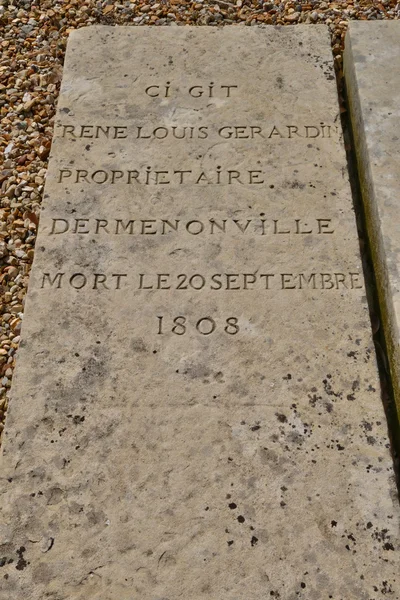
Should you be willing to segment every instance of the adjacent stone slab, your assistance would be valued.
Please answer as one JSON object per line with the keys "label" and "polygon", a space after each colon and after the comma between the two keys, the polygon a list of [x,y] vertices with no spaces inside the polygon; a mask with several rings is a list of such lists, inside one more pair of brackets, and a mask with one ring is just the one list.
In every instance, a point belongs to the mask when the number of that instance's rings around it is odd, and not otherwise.
{"label": "adjacent stone slab", "polygon": [[400,217],[399,192],[400,188],[399,153],[400,127],[400,25],[396,20],[374,23],[352,22],[347,33],[344,66],[348,96],[363,197],[367,218],[368,229],[376,272],[393,382],[397,404],[400,412],[400,277],[399,273],[400,239],[399,229]]}
{"label": "adjacent stone slab", "polygon": [[1,525],[2,600],[27,597],[31,600],[179,600],[342,599],[399,598],[398,504],[371,334],[339,116],[329,37],[326,27],[292,28],[88,28],[73,33],[69,43],[43,209],[4,448],[1,506],[5,517]]}

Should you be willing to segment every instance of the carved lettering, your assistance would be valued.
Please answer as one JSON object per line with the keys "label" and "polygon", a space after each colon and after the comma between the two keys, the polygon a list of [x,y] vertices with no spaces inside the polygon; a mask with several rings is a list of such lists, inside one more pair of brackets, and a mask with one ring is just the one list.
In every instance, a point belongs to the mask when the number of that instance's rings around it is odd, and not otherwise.
{"label": "carved lettering", "polygon": [[164,316],[157,316],[158,323],[157,334],[162,335],[169,332],[179,336],[184,335],[192,331],[204,336],[210,335],[219,330],[229,335],[235,335],[240,331],[239,320],[237,317],[230,317],[226,318],[222,325],[213,318],[209,316],[202,317],[189,323],[187,316],[178,316],[171,319],[170,322],[165,323],[166,320]]}
{"label": "carved lettering", "polygon": [[[264,140],[272,142],[276,140],[288,140],[295,141],[319,138],[329,139],[334,134],[338,134],[337,126],[321,122],[317,124],[277,124],[267,125],[254,124],[250,125],[230,124],[224,124],[212,126],[204,125],[167,125],[163,124],[147,125],[102,125],[94,124],[78,125],[62,124],[57,127],[56,134],[65,139],[118,140],[130,138],[138,140],[147,140],[152,139],[160,141],[167,140],[201,140],[211,138],[229,140]],[[193,86],[191,97],[205,91],[201,86]],[[153,94],[160,94],[159,86],[150,86],[149,91]]]}
{"label": "carved lettering", "polygon": [[128,274],[124,273],[118,273],[107,275],[103,273],[85,273],[79,272],[73,273],[65,279],[64,278],[65,272],[59,272],[53,275],[49,273],[42,273],[42,279],[41,288],[51,288],[60,289],[69,286],[77,290],[81,290],[84,288],[90,288],[95,290],[104,289],[108,290],[113,289],[117,290],[121,289],[124,278],[128,277]]}
{"label": "carved lettering", "polygon": [[65,273],[59,273],[61,272],[54,274],[53,279],[50,274],[51,273],[43,273],[41,287],[42,288],[46,287],[46,283],[47,284],[51,287],[56,287],[54,288],[60,289],[62,284],[62,280]]}
{"label": "carved lettering", "polygon": [[[187,89],[181,90],[176,87],[174,91],[178,94],[187,94],[194,98],[199,98],[203,97],[210,98],[217,96],[226,98],[230,98],[232,93],[231,90],[237,89],[238,85],[217,85],[213,82],[211,82],[207,85],[201,84],[193,85]],[[171,89],[171,82],[167,81],[166,84],[150,85],[144,89],[145,94],[151,98],[170,97],[173,95]]]}
{"label": "carved lettering", "polygon": [[167,291],[172,289],[186,292],[217,291],[221,290],[234,292],[241,290],[253,291],[262,290],[321,290],[325,291],[362,289],[361,276],[358,272],[339,272],[265,273],[261,272],[247,273],[215,273],[211,274],[197,273],[141,273],[137,274],[119,273],[111,273],[75,272],[70,275],[60,272],[53,274],[47,272],[42,274],[41,288],[61,289],[69,286],[76,290],[88,289],[99,290],[118,290],[124,288],[123,283],[135,289],[146,291],[151,290]]}
{"label": "carved lettering", "polygon": [[330,235],[336,232],[331,218],[316,218],[269,219],[256,217],[239,219],[225,218],[217,219],[212,217],[207,219],[191,219],[187,220],[175,218],[156,219],[144,218],[127,219],[115,218],[52,218],[49,235],[77,234],[114,235],[163,235],[182,234],[192,236],[217,236],[221,235],[244,236],[275,236]]}
{"label": "carved lettering", "polygon": [[83,138],[90,139],[126,139],[128,136],[128,126],[120,126],[112,125],[114,126],[91,125],[61,125],[62,130],[61,137],[71,137],[75,139]]}
{"label": "carved lettering", "polygon": [[117,183],[130,184],[134,182],[141,185],[180,185],[184,184],[201,185],[224,185],[241,184],[254,185],[266,183],[263,171],[259,169],[246,169],[241,171],[234,169],[224,169],[218,168],[214,171],[194,171],[190,169],[182,170],[154,169],[150,166],[143,170],[134,169],[125,171],[100,169],[89,171],[85,169],[60,169],[58,173],[58,183],[82,184],[113,185]]}

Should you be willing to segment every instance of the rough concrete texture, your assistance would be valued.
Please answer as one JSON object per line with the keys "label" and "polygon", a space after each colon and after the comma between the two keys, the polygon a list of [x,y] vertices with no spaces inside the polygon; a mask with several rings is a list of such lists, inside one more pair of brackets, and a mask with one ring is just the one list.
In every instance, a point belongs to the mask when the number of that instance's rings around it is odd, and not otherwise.
{"label": "rough concrete texture", "polygon": [[363,600],[399,597],[399,509],[369,321],[339,117],[331,51],[326,27],[298,28],[223,28],[138,29],[94,27],[73,32],[69,43],[38,239],[22,333],[23,339],[6,428],[2,470],[1,599],[58,600],[213,600],[306,599]]}
{"label": "rough concrete texture", "polygon": [[356,153],[369,234],[377,278],[383,321],[389,352],[389,359],[397,407],[400,415],[400,335],[399,331],[400,313],[400,238],[399,233],[400,211],[398,196],[400,185],[400,176],[398,160],[398,149],[400,137],[400,22],[395,21],[374,23],[356,22],[351,24],[346,39],[344,67]]}

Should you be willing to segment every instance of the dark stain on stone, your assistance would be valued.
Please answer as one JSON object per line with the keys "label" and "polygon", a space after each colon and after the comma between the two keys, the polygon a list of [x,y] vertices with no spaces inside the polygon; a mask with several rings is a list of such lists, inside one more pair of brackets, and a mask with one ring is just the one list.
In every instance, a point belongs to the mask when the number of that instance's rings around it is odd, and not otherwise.
{"label": "dark stain on stone", "polygon": [[184,375],[188,375],[191,379],[204,378],[208,378],[211,374],[210,370],[204,365],[198,364],[196,365],[191,365],[187,367],[184,371],[176,370],[176,373],[180,373]]}
{"label": "dark stain on stone", "polygon": [[[322,399],[321,396],[318,396],[314,393],[310,394],[308,394],[309,402],[310,406],[315,407],[317,403],[317,401]],[[312,389],[316,391],[316,388],[314,388]]]}
{"label": "dark stain on stone", "polygon": [[332,376],[328,374],[326,379],[323,380],[324,390],[327,395],[332,396],[338,398],[342,398],[343,394],[340,392],[335,392],[331,384],[330,380]]}
{"label": "dark stain on stone", "polygon": [[251,546],[254,547],[258,542],[258,538],[254,536],[252,536],[251,541]]}
{"label": "dark stain on stone", "polygon": [[[394,551],[395,549],[393,545],[390,541],[390,535],[388,535],[388,529],[382,529],[381,531],[377,530],[376,531],[372,533],[372,537],[378,541],[383,542],[384,542],[382,546],[384,550],[389,551]],[[369,523],[367,523],[367,528],[370,528]]]}
{"label": "dark stain on stone", "polygon": [[394,547],[392,543],[388,542],[386,542],[383,547],[384,549],[388,551],[391,550],[389,551],[394,551]]}
{"label": "dark stain on stone", "polygon": [[245,521],[245,517],[241,515],[240,514],[237,518],[238,522],[240,523],[244,523]]}
{"label": "dark stain on stone", "polygon": [[74,421],[72,422],[76,425],[85,421],[85,416],[75,415],[72,420]]}
{"label": "dark stain on stone", "polygon": [[372,424],[364,420],[361,425],[364,430],[369,432],[372,431]]}
{"label": "dark stain on stone", "polygon": [[301,183],[300,182],[296,180],[291,183],[290,186],[293,189],[303,189],[305,188],[305,184]]}
{"label": "dark stain on stone", "polygon": [[301,434],[295,431],[293,431],[288,434],[287,438],[291,443],[301,445],[303,444],[305,440]]}
{"label": "dark stain on stone", "polygon": [[224,382],[223,377],[223,373],[221,372],[217,372],[214,376],[215,380],[220,383],[222,383]]}
{"label": "dark stain on stone", "polygon": [[16,565],[16,569],[20,571],[24,570],[29,564],[24,558],[23,554],[26,552],[26,548],[22,545],[16,552],[19,558],[19,559]]}
{"label": "dark stain on stone", "polygon": [[146,352],[147,349],[145,344],[143,340],[139,338],[135,338],[137,339],[133,339],[131,343],[131,349],[135,352],[141,353]]}
{"label": "dark stain on stone", "polygon": [[279,422],[284,423],[286,423],[287,422],[287,418],[284,414],[280,413],[276,413],[276,416]]}

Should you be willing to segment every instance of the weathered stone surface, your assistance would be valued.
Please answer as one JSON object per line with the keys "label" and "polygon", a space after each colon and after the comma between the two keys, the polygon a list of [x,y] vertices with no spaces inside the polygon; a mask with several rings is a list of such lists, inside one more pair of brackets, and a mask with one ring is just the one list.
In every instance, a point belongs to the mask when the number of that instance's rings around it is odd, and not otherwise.
{"label": "weathered stone surface", "polygon": [[2,599],[27,597],[31,600],[190,600],[343,599],[398,598],[398,528],[399,511],[371,334],[338,112],[337,100],[327,28],[298,27],[294,29],[214,28],[139,29],[95,27],[73,33],[69,45],[38,241],[4,449],[1,507],[6,511],[1,529]]}
{"label": "weathered stone surface", "polygon": [[389,357],[397,405],[400,415],[400,335],[399,331],[400,313],[400,236],[399,232],[400,210],[398,198],[400,187],[400,174],[398,160],[398,151],[400,136],[399,110],[400,104],[400,23],[395,21],[371,23],[357,22],[351,23],[346,39],[346,46],[344,58],[345,73],[356,152],[369,234],[377,277],[383,320],[389,351]]}

